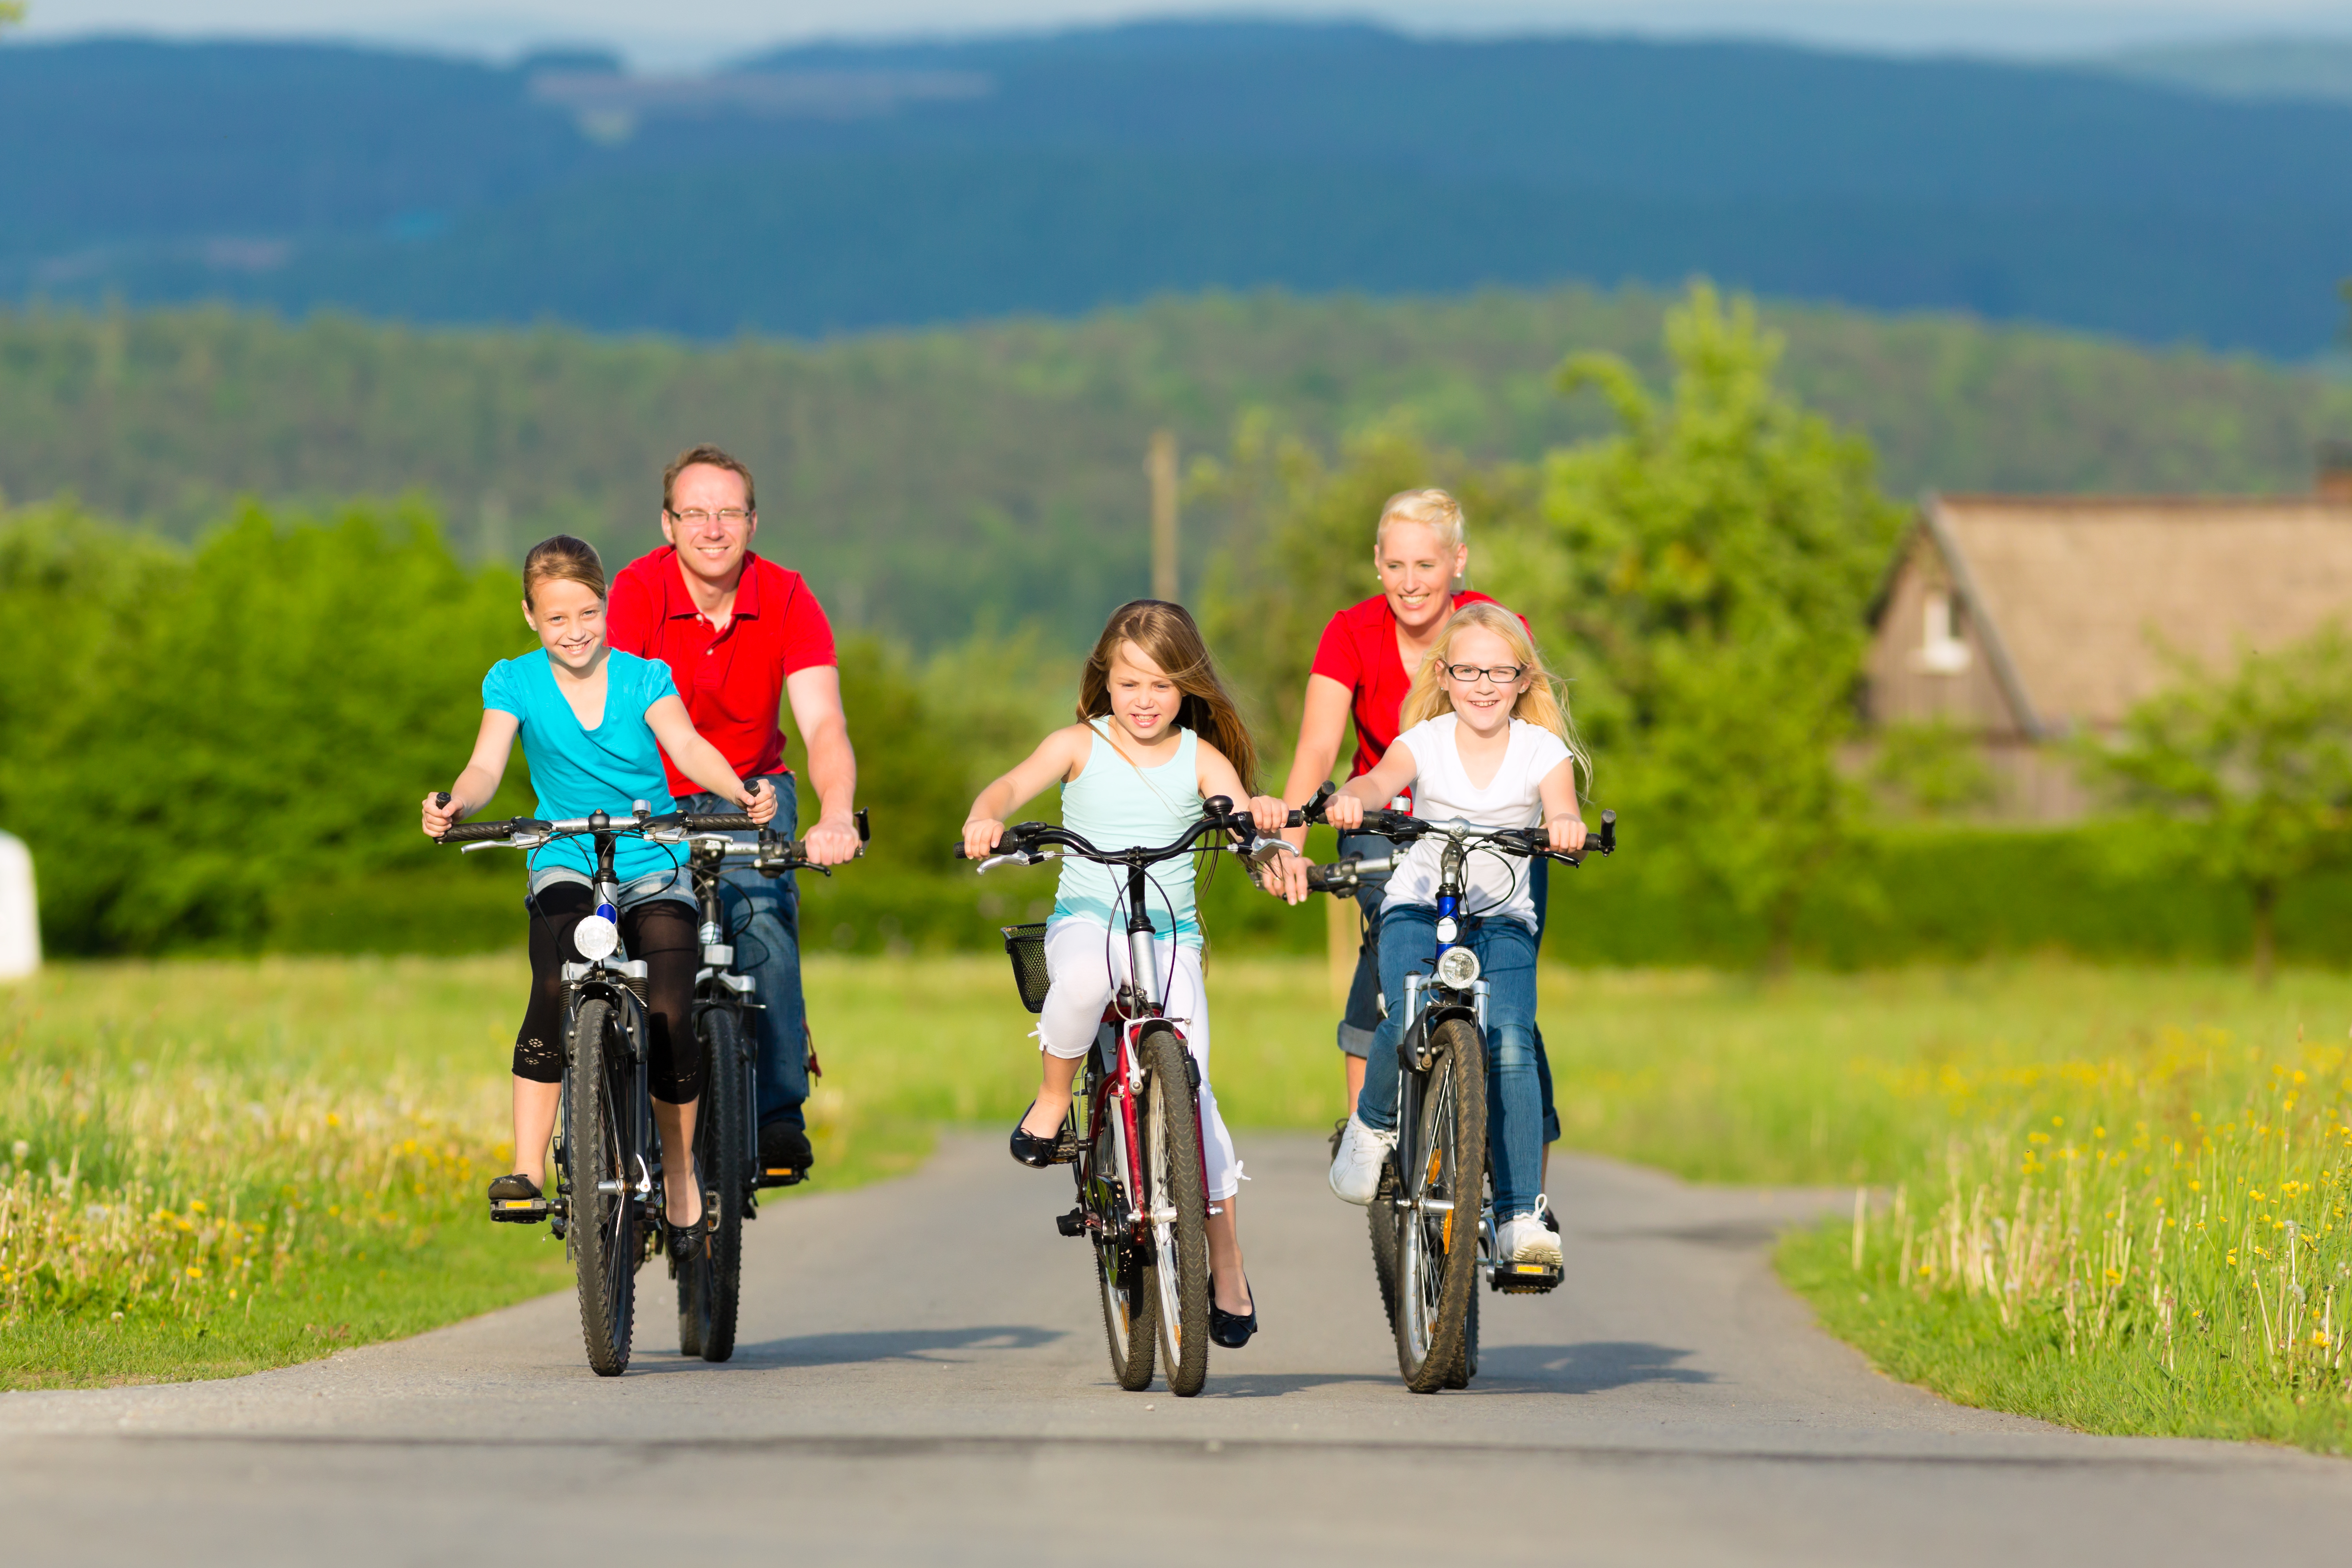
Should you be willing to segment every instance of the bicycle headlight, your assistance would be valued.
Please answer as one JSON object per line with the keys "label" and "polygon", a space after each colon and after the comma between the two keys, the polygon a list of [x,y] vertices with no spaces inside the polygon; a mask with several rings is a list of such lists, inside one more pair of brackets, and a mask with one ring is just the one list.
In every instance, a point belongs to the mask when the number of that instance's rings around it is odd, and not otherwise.
{"label": "bicycle headlight", "polygon": [[615,922],[601,915],[591,914],[583,918],[574,929],[573,942],[583,958],[591,962],[600,961],[614,952],[619,944],[619,933]]}
{"label": "bicycle headlight", "polygon": [[1467,947],[1457,946],[1448,949],[1439,959],[1436,967],[1436,977],[1440,983],[1453,989],[1466,989],[1477,980],[1481,972],[1481,966],[1475,953]]}

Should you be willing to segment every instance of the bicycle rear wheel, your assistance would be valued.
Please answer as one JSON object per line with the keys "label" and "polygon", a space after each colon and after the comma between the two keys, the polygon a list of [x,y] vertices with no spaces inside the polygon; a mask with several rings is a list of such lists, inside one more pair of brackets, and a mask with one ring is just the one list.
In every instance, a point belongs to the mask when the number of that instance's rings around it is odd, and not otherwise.
{"label": "bicycle rear wheel", "polygon": [[617,1376],[626,1370],[632,1343],[635,1274],[642,1248],[642,1207],[635,1184],[636,1155],[629,1116],[633,1070],[622,1018],[608,1000],[591,996],[577,1005],[572,1033],[571,1078],[565,1100],[565,1140],[570,1162],[569,1230],[587,1360],[598,1375]]}
{"label": "bicycle rear wheel", "polygon": [[699,1270],[701,1298],[693,1315],[695,1343],[688,1344],[689,1288],[686,1272],[679,1279],[681,1352],[717,1363],[730,1360],[734,1348],[739,1313],[744,1221],[756,1154],[752,1146],[745,1035],[740,1018],[730,1006],[712,1006],[701,1012],[699,1032],[705,1053],[704,1093],[697,1123],[695,1150],[710,1229],[709,1267]]}
{"label": "bicycle rear wheel", "polygon": [[1150,1387],[1155,1365],[1157,1280],[1129,1233],[1129,1215],[1118,1151],[1120,1130],[1115,1104],[1108,1104],[1100,1124],[1095,1128],[1080,1178],[1081,1201],[1097,1222],[1092,1228],[1108,1348],[1115,1378],[1123,1390],[1139,1393]]}
{"label": "bicycle rear wheel", "polygon": [[1478,1210],[1483,1193],[1486,1112],[1483,1044],[1474,1026],[1456,1017],[1439,1025],[1432,1043],[1435,1057],[1421,1105],[1413,1169],[1405,1173],[1398,1263],[1398,1310],[1395,1331],[1402,1378],[1415,1393],[1433,1393],[1444,1386],[1465,1357],[1468,1317],[1476,1277]]}
{"label": "bicycle rear wheel", "polygon": [[1155,1315],[1160,1359],[1171,1392],[1180,1396],[1196,1395],[1205,1384],[1208,1356],[1209,1275],[1205,1232],[1206,1203],[1195,1093],[1187,1069],[1192,1059],[1171,1027],[1163,1025],[1147,1029],[1138,1042],[1147,1075],[1139,1127],[1143,1145],[1144,1198],[1154,1244],[1151,1268],[1156,1289]]}
{"label": "bicycle rear wheel", "polygon": [[1397,1190],[1393,1166],[1384,1165],[1374,1198],[1366,1209],[1373,1264],[1384,1314],[1392,1334],[1396,1328],[1397,1310],[1396,1275],[1399,1243],[1400,1214],[1395,1202]]}

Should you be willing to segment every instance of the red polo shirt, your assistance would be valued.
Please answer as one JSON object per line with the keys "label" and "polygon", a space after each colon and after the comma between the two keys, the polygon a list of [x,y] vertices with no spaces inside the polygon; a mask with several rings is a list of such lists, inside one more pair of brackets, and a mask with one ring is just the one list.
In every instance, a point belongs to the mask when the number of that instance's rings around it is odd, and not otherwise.
{"label": "red polo shirt", "polygon": [[[1321,637],[1310,671],[1350,688],[1351,710],[1358,742],[1350,777],[1370,773],[1394,743],[1411,682],[1398,647],[1395,617],[1384,595],[1378,595],[1335,614]],[[1454,605],[1498,602],[1483,593],[1465,591],[1454,595]]]}
{"label": "red polo shirt", "polygon": [[[731,618],[722,631],[698,612],[681,575],[674,547],[666,546],[630,563],[612,583],[607,613],[608,641],[616,649],[667,664],[696,728],[742,777],[784,773],[785,738],[779,722],[786,679],[797,670],[837,663],[832,629],[817,600],[799,574],[747,552]],[[671,791],[681,796],[702,791],[665,755]]]}

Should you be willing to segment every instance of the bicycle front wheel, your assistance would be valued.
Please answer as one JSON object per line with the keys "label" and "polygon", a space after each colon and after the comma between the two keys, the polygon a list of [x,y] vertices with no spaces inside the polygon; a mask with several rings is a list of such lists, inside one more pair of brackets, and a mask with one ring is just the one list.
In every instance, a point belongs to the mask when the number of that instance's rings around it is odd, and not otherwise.
{"label": "bicycle front wheel", "polygon": [[616,1376],[625,1371],[631,1352],[635,1273],[642,1248],[642,1203],[634,1187],[637,1152],[629,1119],[632,1065],[625,1037],[625,1024],[609,1001],[593,996],[578,1004],[572,1030],[571,1078],[565,1100],[565,1137],[570,1166],[568,1240],[574,1263],[583,1337],[589,1364],[599,1375]]}
{"label": "bicycle front wheel", "polygon": [[1150,1387],[1155,1366],[1157,1280],[1130,1235],[1129,1215],[1118,1145],[1122,1131],[1114,1101],[1095,1127],[1080,1177],[1081,1201],[1096,1222],[1092,1229],[1108,1349],[1116,1382],[1125,1391],[1140,1392]]}
{"label": "bicycle front wheel", "polygon": [[696,1159],[710,1226],[709,1266],[700,1271],[700,1300],[691,1304],[697,1342],[688,1345],[689,1290],[686,1273],[679,1279],[681,1351],[716,1363],[730,1360],[735,1345],[740,1302],[744,1223],[756,1154],[751,1126],[746,1037],[739,1016],[729,1006],[712,1006],[701,1013],[699,1034],[704,1047],[705,1086],[696,1129]]}
{"label": "bicycle front wheel", "polygon": [[1483,1194],[1486,1111],[1483,1042],[1472,1024],[1455,1017],[1440,1025],[1432,1042],[1435,1058],[1422,1100],[1412,1168],[1404,1173],[1398,1259],[1396,1337],[1403,1381],[1416,1393],[1434,1393],[1465,1368],[1467,1326],[1477,1270],[1479,1207]]}
{"label": "bicycle front wheel", "polygon": [[1209,1273],[1205,1231],[1207,1205],[1195,1094],[1188,1069],[1192,1058],[1172,1029],[1165,1025],[1148,1029],[1138,1041],[1147,1075],[1139,1129],[1143,1144],[1144,1199],[1153,1246],[1152,1272],[1157,1288],[1154,1306],[1160,1359],[1171,1392],[1180,1396],[1197,1395],[1205,1383],[1208,1356]]}

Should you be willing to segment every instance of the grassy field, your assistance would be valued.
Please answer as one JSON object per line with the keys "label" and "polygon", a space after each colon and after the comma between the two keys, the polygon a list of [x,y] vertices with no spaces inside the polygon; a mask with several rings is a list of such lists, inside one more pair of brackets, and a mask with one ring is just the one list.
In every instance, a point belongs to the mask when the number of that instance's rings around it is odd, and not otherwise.
{"label": "grassy field", "polygon": [[[2257,1436],[2341,1450],[2352,1437],[2341,1344],[2347,1307],[2346,1065],[2352,976],[2296,971],[2263,994],[2233,972],[2021,963],[1760,981],[1706,973],[1548,971],[1543,1012],[1570,1142],[1706,1181],[1832,1184],[1862,1189],[1864,1219],[1790,1237],[1781,1267],[1832,1325],[1892,1372],[1958,1397],[2105,1430]],[[478,1218],[480,1184],[505,1163],[505,1057],[523,970],[513,958],[58,966],[0,1000],[0,1387],[226,1374],[433,1325],[566,1283],[561,1251],[537,1231],[493,1229]],[[824,1076],[813,1105],[822,1191],[910,1168],[939,1122],[1007,1123],[1034,1088],[1034,1056],[1002,959],[814,959],[807,977]],[[1228,1118],[1240,1127],[1327,1127],[1339,1108],[1325,973],[1319,962],[1213,960],[1215,1081]]]}

